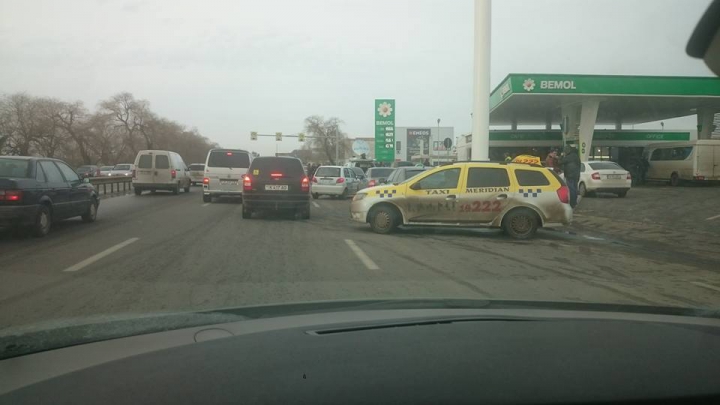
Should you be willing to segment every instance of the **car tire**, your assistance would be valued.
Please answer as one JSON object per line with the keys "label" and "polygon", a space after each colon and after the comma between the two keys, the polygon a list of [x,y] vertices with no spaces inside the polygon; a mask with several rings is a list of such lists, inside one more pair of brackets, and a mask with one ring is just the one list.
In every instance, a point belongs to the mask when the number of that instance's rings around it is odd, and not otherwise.
{"label": "car tire", "polygon": [[618,193],[617,192],[617,196],[620,198],[625,198],[628,192],[627,190],[623,191],[622,191]]}
{"label": "car tire", "polygon": [[206,203],[211,203],[212,201],[212,197],[209,195],[203,195],[203,202]]}
{"label": "car tire", "polygon": [[382,205],[372,209],[370,215],[370,226],[373,231],[380,234],[388,234],[392,232],[397,228],[399,221],[397,210],[387,205]]}
{"label": "car tire", "polygon": [[670,184],[672,187],[676,187],[680,185],[680,181],[679,177],[677,173],[672,173],[670,180]]}
{"label": "car tire", "polygon": [[173,187],[172,192],[174,195],[178,195],[180,190],[180,184],[178,183]]}
{"label": "car tire", "polygon": [[97,215],[97,211],[99,204],[97,200],[98,199],[93,198],[86,212],[81,216],[82,220],[86,223],[90,223],[95,222]]}
{"label": "car tire", "polygon": [[189,182],[188,185],[184,187],[184,191],[185,193],[189,193],[191,188],[191,184]]}
{"label": "car tire", "polygon": [[312,193],[312,198],[314,199],[318,199],[320,195],[317,193]]}
{"label": "car tire", "polygon": [[134,190],[134,192],[136,196],[140,196],[141,195],[143,190],[139,188],[135,187]]}
{"label": "car tire", "polygon": [[503,218],[502,227],[507,234],[516,239],[529,239],[534,236],[539,226],[538,216],[535,212],[529,209],[516,209],[511,211]]}
{"label": "car tire", "polygon": [[310,207],[310,203],[300,210],[300,215],[301,219],[308,220],[311,218]]}
{"label": "car tire", "polygon": [[584,197],[587,195],[587,191],[586,186],[583,182],[581,182],[578,187],[578,195],[582,197]]}
{"label": "car tire", "polygon": [[245,219],[251,219],[252,215],[252,211],[243,207],[242,212],[242,218]]}
{"label": "car tire", "polygon": [[36,214],[35,223],[33,224],[31,232],[34,237],[42,237],[46,236],[49,232],[52,224],[52,216],[49,207],[46,205],[40,205]]}

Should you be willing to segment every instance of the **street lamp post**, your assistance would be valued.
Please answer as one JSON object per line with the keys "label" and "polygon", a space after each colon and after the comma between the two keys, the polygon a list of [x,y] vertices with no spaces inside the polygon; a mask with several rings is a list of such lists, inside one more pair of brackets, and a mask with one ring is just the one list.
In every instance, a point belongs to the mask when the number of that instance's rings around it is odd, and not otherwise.
{"label": "street lamp post", "polygon": [[438,131],[437,137],[438,141],[436,145],[436,157],[437,165],[439,165],[439,159],[440,151],[439,147],[440,143],[440,124],[441,120],[439,117],[437,120],[438,129],[437,133]]}

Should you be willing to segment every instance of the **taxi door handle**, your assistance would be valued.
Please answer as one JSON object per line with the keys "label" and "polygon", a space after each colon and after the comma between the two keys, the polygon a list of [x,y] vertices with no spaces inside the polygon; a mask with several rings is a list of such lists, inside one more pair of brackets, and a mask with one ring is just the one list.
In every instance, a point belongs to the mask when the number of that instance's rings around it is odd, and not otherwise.
{"label": "taxi door handle", "polygon": [[507,199],[508,195],[506,194],[501,194],[496,197],[496,200],[502,200]]}
{"label": "taxi door handle", "polygon": [[449,200],[454,200],[456,199],[456,195],[449,195],[444,199]]}

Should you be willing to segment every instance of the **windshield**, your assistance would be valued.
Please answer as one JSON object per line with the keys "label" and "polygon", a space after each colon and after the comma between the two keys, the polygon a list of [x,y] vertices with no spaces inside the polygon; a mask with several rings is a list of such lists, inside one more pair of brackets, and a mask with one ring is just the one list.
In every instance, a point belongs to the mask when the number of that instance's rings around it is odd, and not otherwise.
{"label": "windshield", "polygon": [[[278,314],[288,304],[369,300],[483,300],[601,304],[683,308],[719,310],[720,306],[720,80],[702,61],[686,55],[688,37],[712,0],[456,0],[452,1],[304,0],[235,1],[141,0],[0,0],[0,336],[15,336],[14,347],[23,347],[23,334],[122,317],[148,317],[235,308],[274,306]],[[475,7],[492,2],[489,14]],[[75,335],[47,334],[71,340]]]}

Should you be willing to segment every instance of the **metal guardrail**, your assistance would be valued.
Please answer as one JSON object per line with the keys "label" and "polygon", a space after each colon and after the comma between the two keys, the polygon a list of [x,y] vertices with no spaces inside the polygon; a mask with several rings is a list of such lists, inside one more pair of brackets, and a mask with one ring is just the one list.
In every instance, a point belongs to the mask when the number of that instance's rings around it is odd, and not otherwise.
{"label": "metal guardrail", "polygon": [[106,177],[95,177],[89,178],[90,183],[94,185],[100,195],[101,189],[103,194],[108,194],[108,188],[110,189],[110,193],[126,193],[132,189],[132,177],[128,176],[110,176]]}

